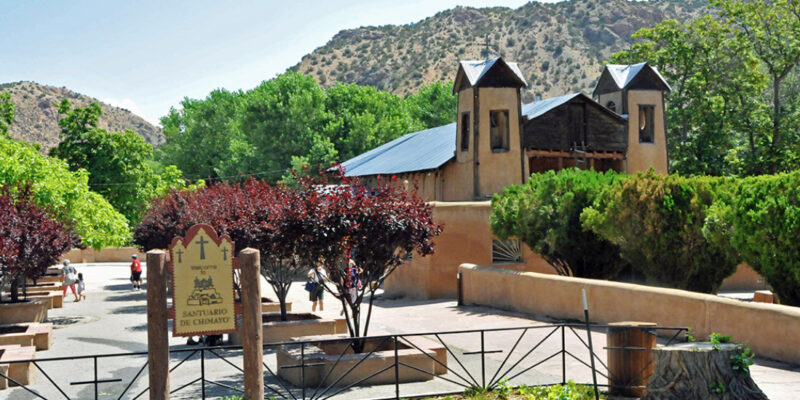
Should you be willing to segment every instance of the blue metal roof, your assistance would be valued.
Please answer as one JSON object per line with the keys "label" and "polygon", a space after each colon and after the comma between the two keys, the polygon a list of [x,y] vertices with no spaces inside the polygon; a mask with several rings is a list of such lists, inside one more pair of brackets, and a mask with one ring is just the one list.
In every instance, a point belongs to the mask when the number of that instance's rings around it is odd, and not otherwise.
{"label": "blue metal roof", "polygon": [[456,148],[456,123],[446,125],[408,134],[344,162],[342,165],[345,169],[345,176],[362,176],[382,174],[396,174],[417,171],[436,169],[454,157]]}
{"label": "blue metal roof", "polygon": [[[364,176],[381,174],[386,175],[436,169],[455,157],[457,128],[455,123],[408,134],[346,161],[342,163],[346,176]],[[522,105],[522,114],[530,120],[534,119],[542,115],[582,94],[574,93]],[[609,110],[608,112],[619,116]]]}
{"label": "blue metal roof", "polygon": [[543,100],[532,103],[522,105],[521,110],[523,116],[526,116],[529,120],[534,119],[563,104],[582,94],[580,93],[575,93]]}

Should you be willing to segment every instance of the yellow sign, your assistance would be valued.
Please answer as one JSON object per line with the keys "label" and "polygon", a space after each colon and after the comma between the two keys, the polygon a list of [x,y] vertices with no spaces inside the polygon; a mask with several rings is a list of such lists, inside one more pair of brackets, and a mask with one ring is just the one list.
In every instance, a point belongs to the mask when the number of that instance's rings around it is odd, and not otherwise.
{"label": "yellow sign", "polygon": [[191,336],[205,334],[222,334],[236,331],[236,318],[234,304],[233,242],[226,236],[219,238],[211,225],[199,224],[191,227],[184,238],[174,238],[170,247],[173,276],[173,307],[174,311],[173,336]]}

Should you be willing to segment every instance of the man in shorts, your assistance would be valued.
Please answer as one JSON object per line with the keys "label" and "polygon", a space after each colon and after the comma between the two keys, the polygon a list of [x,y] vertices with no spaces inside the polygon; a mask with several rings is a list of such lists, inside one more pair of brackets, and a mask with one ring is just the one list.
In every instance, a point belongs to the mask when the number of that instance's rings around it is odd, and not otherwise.
{"label": "man in shorts", "polygon": [[142,269],[141,264],[136,254],[132,255],[132,256],[132,263],[130,266],[131,271],[131,275],[130,279],[134,290],[141,290],[141,279]]}

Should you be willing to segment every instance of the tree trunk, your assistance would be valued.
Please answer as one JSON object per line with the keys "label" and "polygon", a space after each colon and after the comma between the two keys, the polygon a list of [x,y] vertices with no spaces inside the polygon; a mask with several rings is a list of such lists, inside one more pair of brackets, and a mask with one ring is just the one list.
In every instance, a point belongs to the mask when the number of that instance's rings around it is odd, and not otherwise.
{"label": "tree trunk", "polygon": [[18,301],[19,297],[19,279],[15,277],[14,276],[11,280],[10,293],[11,303],[14,303]]}
{"label": "tree trunk", "polygon": [[711,343],[686,343],[667,347],[660,347],[653,350],[654,372],[647,385],[643,400],[662,400],[721,399],[725,400],[744,399],[767,399],[747,372],[736,371],[731,367],[732,356],[741,354],[743,350],[734,344],[720,344],[716,350]]}
{"label": "tree trunk", "polygon": [[[781,115],[780,104],[781,104],[779,95],[780,91],[781,78],[775,77],[773,83],[773,126],[772,139],[770,149],[771,149],[770,156],[775,156],[780,153],[782,144],[781,141]],[[770,168],[769,173],[776,173],[778,169],[773,163],[774,159],[768,160]]]}

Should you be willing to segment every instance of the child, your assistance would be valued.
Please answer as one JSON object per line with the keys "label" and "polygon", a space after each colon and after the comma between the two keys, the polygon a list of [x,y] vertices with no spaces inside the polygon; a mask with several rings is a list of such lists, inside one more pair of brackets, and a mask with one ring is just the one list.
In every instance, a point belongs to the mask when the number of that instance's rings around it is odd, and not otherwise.
{"label": "child", "polygon": [[85,292],[85,285],[82,273],[78,273],[77,276],[78,276],[77,289],[78,295],[80,299],[85,300],[86,299]]}

